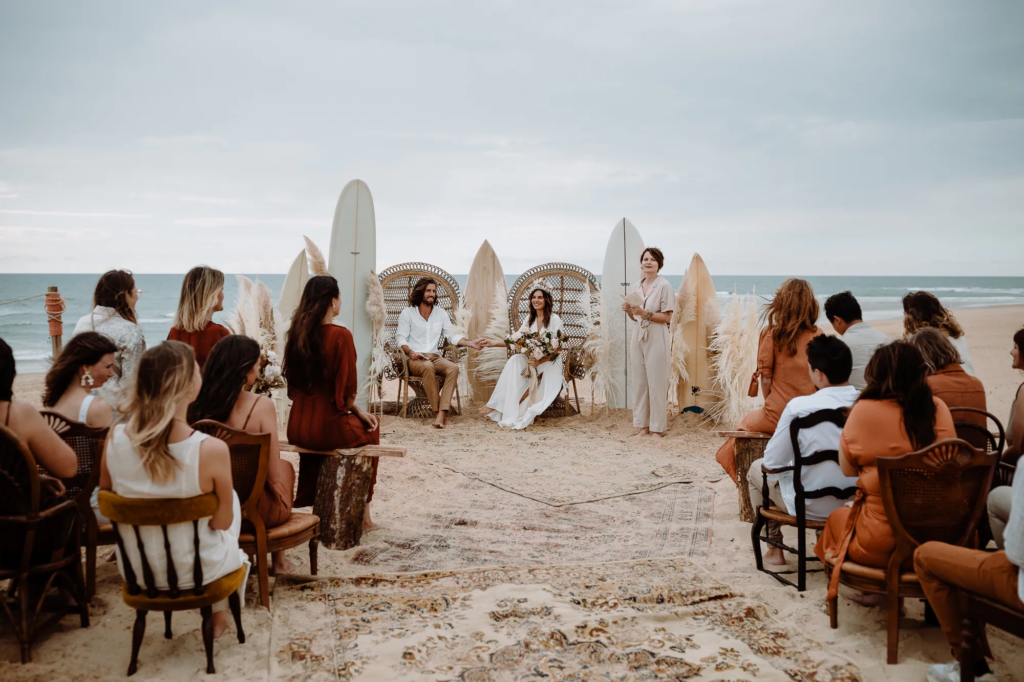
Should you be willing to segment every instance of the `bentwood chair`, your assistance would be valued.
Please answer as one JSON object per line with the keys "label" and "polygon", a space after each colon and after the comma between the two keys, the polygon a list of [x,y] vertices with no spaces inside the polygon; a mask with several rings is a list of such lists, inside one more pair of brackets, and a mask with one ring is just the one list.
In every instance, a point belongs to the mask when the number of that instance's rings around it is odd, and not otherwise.
{"label": "bentwood chair", "polygon": [[257,570],[261,605],[269,609],[269,577],[268,554],[308,544],[312,576],[317,574],[317,562],[319,535],[319,516],[292,511],[289,519],[279,526],[268,529],[258,511],[258,504],[264,493],[270,458],[270,434],[252,434],[234,429],[213,420],[203,420],[193,424],[193,428],[223,441],[228,445],[231,461],[233,487],[240,500],[243,517],[242,532],[239,539],[239,546],[254,558]]}
{"label": "bentwood chair", "polygon": [[[823,530],[827,522],[806,519],[805,501],[831,496],[841,500],[849,498],[856,494],[856,486],[844,488],[828,487],[815,490],[804,490],[802,478],[802,468],[832,461],[838,465],[838,450],[821,450],[804,456],[799,447],[799,431],[827,423],[834,424],[840,431],[846,423],[846,411],[841,409],[823,409],[791,421],[789,435],[795,456],[793,465],[774,469],[762,466],[763,473],[762,506],[757,508],[757,516],[751,531],[751,536],[757,569],[772,576],[784,584],[796,587],[800,593],[806,590],[806,575],[810,572],[819,572],[824,569],[807,569],[807,561],[820,561],[815,555],[807,556],[806,533],[808,529]],[[796,507],[791,514],[771,506],[768,475],[792,472]],[[782,576],[793,574],[792,570],[775,571],[765,568],[760,545],[761,541],[790,553],[796,554],[798,562],[797,584]],[[798,528],[797,548],[790,547],[783,542],[774,540],[760,532],[769,521]]]}
{"label": "bentwood chair", "polygon": [[[954,421],[957,437],[970,443],[975,448],[983,451],[997,454],[999,458],[993,483],[993,487],[1012,485],[1013,477],[1015,470],[1015,463],[1003,461],[1003,452],[1006,438],[1004,428],[999,419],[994,415],[978,408],[949,406]],[[990,430],[986,425],[989,421],[993,426],[994,430]]]}
{"label": "bentwood chair", "polygon": [[[122,586],[122,600],[137,613],[133,629],[131,657],[127,673],[129,677],[137,671],[139,651],[145,632],[148,611],[163,611],[165,624],[164,638],[172,639],[171,618],[173,612],[199,609],[202,617],[202,634],[207,662],[207,674],[215,673],[213,658],[213,605],[227,599],[236,626],[238,641],[244,643],[245,637],[241,621],[241,602],[238,592],[246,577],[246,565],[209,583],[204,582],[198,524],[199,519],[211,517],[219,506],[217,496],[212,493],[181,499],[152,499],[124,498],[103,489],[99,493],[99,506],[102,514],[113,522],[126,580]],[[181,589],[167,538],[167,527],[176,524],[192,524],[195,552],[191,579],[194,587]],[[137,544],[141,558],[144,584],[140,586],[125,549],[122,531],[132,537]],[[159,590],[147,556],[155,556],[162,550],[165,558],[168,590]],[[138,528],[158,526],[163,530],[164,543],[146,548]]]}
{"label": "bentwood chair", "polygon": [[[958,546],[967,546],[974,542],[979,522],[985,510],[987,497],[994,474],[996,455],[977,450],[964,440],[944,439],[921,450],[898,457],[877,459],[882,501],[896,541],[895,549],[885,569],[864,566],[847,559],[842,563],[839,582],[860,591],[887,595],[887,663],[897,663],[900,622],[900,607],[904,598],[925,599],[919,580],[909,563],[917,547],[930,540]],[[838,597],[827,601],[832,629],[838,628]],[[837,559],[826,554],[826,572],[830,577]]]}
{"label": "bentwood chair", "polygon": [[[0,603],[20,644],[22,664],[31,661],[31,647],[37,637],[67,614],[77,611],[82,627],[88,627],[89,619],[80,555],[80,531],[78,511],[75,500],[58,498],[52,506],[47,506],[45,486],[32,453],[13,431],[0,425],[0,581],[10,581],[9,587],[0,596]],[[57,587],[62,597],[70,596],[75,606],[72,611],[64,602],[46,598],[52,587]],[[36,584],[39,596],[34,600],[31,584]],[[52,615],[44,620],[43,609]]]}
{"label": "bentwood chair", "polygon": [[961,682],[974,682],[976,657],[985,656],[983,635],[986,625],[993,625],[1024,640],[1024,613],[989,599],[965,590],[960,590],[966,606],[960,657]]}

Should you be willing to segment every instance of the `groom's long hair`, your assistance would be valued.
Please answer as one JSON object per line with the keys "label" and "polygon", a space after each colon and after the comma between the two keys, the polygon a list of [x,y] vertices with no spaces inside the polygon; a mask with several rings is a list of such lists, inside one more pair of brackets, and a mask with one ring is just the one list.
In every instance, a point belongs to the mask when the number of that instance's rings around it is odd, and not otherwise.
{"label": "groom's long hair", "polygon": [[[410,306],[417,307],[424,302],[425,293],[427,288],[431,284],[435,284],[435,291],[437,287],[437,282],[433,279],[429,277],[424,277],[419,279],[410,294],[409,300]],[[434,305],[437,301],[437,298],[435,297]]]}

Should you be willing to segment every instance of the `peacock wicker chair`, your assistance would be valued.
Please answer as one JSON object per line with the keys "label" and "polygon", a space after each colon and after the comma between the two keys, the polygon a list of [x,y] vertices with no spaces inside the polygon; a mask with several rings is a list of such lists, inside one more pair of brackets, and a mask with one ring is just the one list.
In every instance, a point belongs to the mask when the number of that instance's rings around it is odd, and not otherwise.
{"label": "peacock wicker chair", "polygon": [[[379,279],[383,292],[386,315],[383,333],[385,340],[385,349],[390,359],[378,381],[385,379],[399,381],[399,388],[396,411],[401,416],[407,416],[409,409],[408,391],[411,384],[419,401],[426,401],[426,394],[422,387],[422,378],[409,373],[408,358],[395,341],[399,316],[403,310],[409,306],[409,297],[417,282],[424,277],[432,278],[437,284],[437,298],[435,304],[443,309],[454,323],[456,311],[460,305],[461,293],[458,283],[451,274],[436,266],[420,262],[412,262],[392,266],[379,273]],[[445,339],[441,339],[438,352],[450,361],[458,363],[460,350]],[[461,413],[461,398],[456,385],[455,393],[458,413]],[[381,399],[381,411],[383,411],[383,391],[380,391]]]}
{"label": "peacock wicker chair", "polygon": [[[529,294],[542,281],[553,297],[553,312],[561,318],[564,332],[570,338],[564,343],[562,354],[567,385],[571,383],[575,397],[577,415],[581,409],[575,380],[585,378],[586,372],[582,352],[588,331],[589,308],[591,297],[600,290],[596,277],[584,268],[566,263],[549,263],[533,267],[521,274],[512,287],[509,294],[509,321],[511,330],[517,330],[529,317],[530,309]],[[562,404],[562,416],[567,416],[570,408],[568,392]]]}

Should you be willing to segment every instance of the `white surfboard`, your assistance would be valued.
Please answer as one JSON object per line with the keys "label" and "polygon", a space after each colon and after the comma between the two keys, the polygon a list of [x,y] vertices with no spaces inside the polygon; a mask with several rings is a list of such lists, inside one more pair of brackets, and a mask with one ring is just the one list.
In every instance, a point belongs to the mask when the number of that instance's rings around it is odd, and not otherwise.
{"label": "white surfboard", "polygon": [[644,243],[638,231],[628,219],[623,218],[616,224],[608,240],[601,279],[603,308],[601,329],[608,342],[610,360],[608,405],[610,409],[632,408],[633,377],[629,377],[629,337],[632,323],[621,309],[623,300],[619,294],[628,295],[641,277],[640,258],[644,248]]}
{"label": "white surfboard", "polygon": [[359,386],[358,404],[368,404],[368,377],[372,351],[372,322],[365,308],[367,297],[367,274],[376,268],[376,234],[374,206],[370,191],[364,182],[357,179],[349,182],[341,192],[334,215],[328,259],[328,270],[338,281],[341,292],[341,311],[336,320],[352,332],[356,349]]}
{"label": "white surfboard", "polygon": [[679,319],[674,319],[673,336],[673,362],[679,354],[686,372],[678,382],[677,395],[678,406],[681,412],[694,411],[700,413],[712,406],[717,400],[710,391],[713,382],[708,349],[711,334],[721,318],[716,292],[708,269],[699,254],[694,254],[677,294],[676,306]]}
{"label": "white surfboard", "polygon": [[278,313],[284,327],[290,326],[291,317],[297,308],[304,288],[309,278],[308,263],[305,250],[302,250],[294,260],[283,283],[281,294],[278,304]]}
{"label": "white surfboard", "polygon": [[[505,277],[499,260],[489,242],[485,240],[478,251],[470,268],[465,290],[465,305],[472,310],[472,316],[468,325],[467,335],[470,340],[483,337],[490,322],[490,310],[497,286],[505,284]],[[476,370],[483,356],[479,353],[470,352],[467,358],[467,372],[472,391],[473,402],[483,403],[489,400],[497,379],[485,379],[477,376]]]}

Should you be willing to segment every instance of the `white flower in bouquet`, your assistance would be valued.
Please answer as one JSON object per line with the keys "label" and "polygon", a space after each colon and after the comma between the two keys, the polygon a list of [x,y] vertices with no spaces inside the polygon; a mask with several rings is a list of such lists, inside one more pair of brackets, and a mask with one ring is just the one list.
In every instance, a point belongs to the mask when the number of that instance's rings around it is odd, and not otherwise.
{"label": "white flower in bouquet", "polygon": [[272,365],[276,365],[278,358],[278,354],[272,350],[267,352],[267,361]]}
{"label": "white flower in bouquet", "polygon": [[532,354],[535,360],[539,360],[544,357],[544,353],[543,348],[537,347],[533,349]]}
{"label": "white flower in bouquet", "polygon": [[514,342],[517,342],[522,339],[523,335],[522,332],[517,331],[511,335],[510,340]]}

